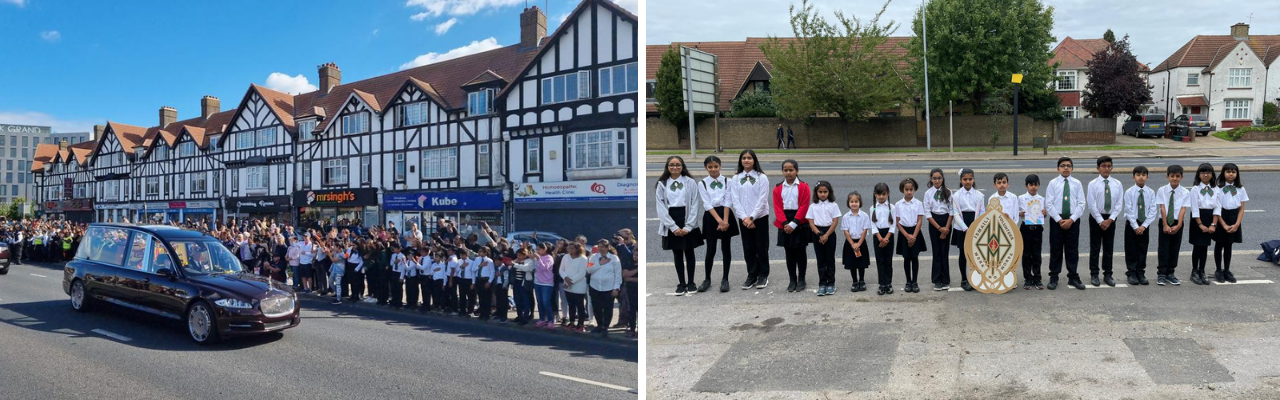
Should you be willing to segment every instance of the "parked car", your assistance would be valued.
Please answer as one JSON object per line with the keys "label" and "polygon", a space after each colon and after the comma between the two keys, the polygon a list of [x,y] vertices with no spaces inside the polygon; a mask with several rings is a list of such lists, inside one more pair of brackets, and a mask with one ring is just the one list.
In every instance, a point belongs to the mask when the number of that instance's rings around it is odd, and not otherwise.
{"label": "parked car", "polygon": [[1167,128],[1171,136],[1187,136],[1189,131],[1194,132],[1200,136],[1205,136],[1217,128],[1204,117],[1206,116],[1181,114],[1171,122],[1167,124]]}
{"label": "parked car", "polygon": [[549,242],[554,243],[559,240],[569,240],[552,232],[528,231],[516,231],[505,234],[508,242],[513,242],[517,241],[522,242],[531,242],[535,241],[534,235],[536,235],[536,242]]}
{"label": "parked car", "polygon": [[0,275],[4,275],[8,273],[11,262],[12,262],[10,249],[7,243],[0,242]]}
{"label": "parked car", "polygon": [[1162,137],[1166,134],[1165,130],[1166,120],[1164,115],[1157,114],[1132,115],[1125,123],[1122,128],[1122,132],[1126,135],[1134,135],[1135,137],[1152,136]]}
{"label": "parked car", "polygon": [[279,331],[297,326],[301,322],[296,294],[289,286],[244,271],[237,258],[216,239],[198,232],[163,226],[137,226],[114,224],[90,224],[74,258],[64,268],[63,289],[70,296],[72,309],[82,312],[100,304],[111,304],[183,321],[192,340],[200,344],[214,343],[223,338]]}

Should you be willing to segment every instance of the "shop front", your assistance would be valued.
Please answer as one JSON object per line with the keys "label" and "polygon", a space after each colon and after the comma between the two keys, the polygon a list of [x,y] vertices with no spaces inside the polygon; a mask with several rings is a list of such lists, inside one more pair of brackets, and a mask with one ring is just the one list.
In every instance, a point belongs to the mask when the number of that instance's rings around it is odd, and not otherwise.
{"label": "shop front", "polygon": [[58,220],[63,220],[86,223],[93,222],[94,216],[94,205],[92,199],[73,199],[62,201],[46,201],[40,205],[40,211],[45,215],[47,219]]}
{"label": "shop front", "polygon": [[118,203],[98,203],[93,205],[95,216],[95,222],[101,222],[122,223],[126,219],[133,221],[138,221],[137,210],[141,209],[142,204]]}
{"label": "shop front", "polygon": [[276,221],[293,222],[291,199],[287,194],[278,196],[260,196],[232,197],[227,199],[226,207],[228,215],[241,219],[252,219],[265,220],[272,219]]}
{"label": "shop front", "polygon": [[307,190],[295,192],[293,200],[299,208],[299,226],[305,228],[311,228],[322,225],[327,228],[332,226],[343,227],[353,227],[357,226],[366,228],[380,224],[379,199],[378,189],[370,188],[360,188],[356,189],[318,190]]}
{"label": "shop front", "polygon": [[584,235],[591,241],[603,238],[611,238],[618,229],[629,228],[636,232],[638,228],[637,216],[639,183],[632,179],[613,179],[519,184],[514,190],[514,231],[539,231],[555,233],[565,237]]}
{"label": "shop front", "polygon": [[383,195],[383,208],[386,212],[386,221],[393,224],[402,232],[413,223],[427,236],[440,230],[440,220],[448,220],[457,225],[459,233],[466,235],[479,229],[481,222],[487,223],[491,228],[501,234],[505,234],[503,227],[503,198],[500,190],[481,190],[477,191],[411,191],[387,193]]}

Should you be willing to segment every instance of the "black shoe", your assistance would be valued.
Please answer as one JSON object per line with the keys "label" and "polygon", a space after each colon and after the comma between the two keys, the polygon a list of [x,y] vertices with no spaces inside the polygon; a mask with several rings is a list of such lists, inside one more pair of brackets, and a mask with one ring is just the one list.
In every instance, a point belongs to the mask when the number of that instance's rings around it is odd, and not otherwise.
{"label": "black shoe", "polygon": [[882,285],[878,287],[877,295],[884,295],[887,293],[891,293],[891,290],[889,289],[885,286]]}
{"label": "black shoe", "polygon": [[1225,281],[1224,275],[1222,270],[1216,270],[1215,272],[1215,276],[1214,280],[1218,283],[1224,283]]}
{"label": "black shoe", "polygon": [[1138,276],[1139,284],[1142,285],[1149,285],[1150,283],[1145,276],[1146,275],[1140,275]]}
{"label": "black shoe", "polygon": [[711,283],[710,279],[704,279],[704,280],[696,289],[696,291],[700,293],[705,291],[710,287]]}
{"label": "black shoe", "polygon": [[1227,282],[1233,283],[1237,283],[1237,281],[1233,274],[1228,270],[1224,270],[1224,277]]}
{"label": "black shoe", "polygon": [[723,280],[722,281],[720,287],[720,292],[724,293],[730,291],[730,286],[729,282],[727,279]]}
{"label": "black shoe", "polygon": [[867,286],[865,282],[861,282],[861,280],[858,284],[858,292],[867,291]]}
{"label": "black shoe", "polygon": [[806,288],[806,283],[804,279],[800,279],[797,284],[796,288],[796,292],[803,292]]}
{"label": "black shoe", "polygon": [[1199,278],[1198,273],[1194,272],[1190,275],[1189,279],[1193,284],[1200,285],[1201,283],[1200,279]]}
{"label": "black shoe", "polygon": [[935,283],[934,286],[933,290],[936,291],[942,291],[947,290],[943,284],[939,283]]}
{"label": "black shoe", "polygon": [[885,286],[886,294],[893,294],[894,292],[894,291],[891,285]]}
{"label": "black shoe", "polygon": [[1202,271],[1199,275],[1200,275],[1200,279],[1202,283],[1202,285],[1211,285],[1210,281],[1207,277]]}
{"label": "black shoe", "polygon": [[686,289],[687,294],[693,294],[697,292],[699,292],[697,285],[693,284],[694,283],[691,283],[687,284]]}
{"label": "black shoe", "polygon": [[1101,283],[1098,275],[1091,275],[1091,277],[1090,284],[1096,287],[1100,286]]}
{"label": "black shoe", "polygon": [[1129,286],[1133,286],[1140,285],[1140,283],[1136,276],[1129,276],[1127,280],[1127,282]]}
{"label": "black shoe", "polygon": [[746,290],[752,288],[758,279],[753,277],[748,277],[741,287],[742,290]]}
{"label": "black shoe", "polygon": [[768,278],[769,277],[765,276],[764,277],[760,277],[756,280],[756,284],[755,288],[758,289],[763,289],[767,288],[768,284]]}
{"label": "black shoe", "polygon": [[1085,286],[1081,280],[1077,278],[1073,279],[1069,279],[1068,285],[1075,288],[1079,290],[1085,290]]}
{"label": "black shoe", "polygon": [[1111,275],[1105,275],[1103,278],[1103,283],[1114,288],[1116,284],[1115,281]]}
{"label": "black shoe", "polygon": [[1166,280],[1172,285],[1176,286],[1180,285],[1180,280],[1177,279],[1176,276],[1172,275],[1168,275],[1167,277],[1166,275]]}
{"label": "black shoe", "polygon": [[1046,287],[1050,290],[1056,290],[1056,289],[1058,285],[1058,280],[1055,278],[1051,278],[1049,283]]}
{"label": "black shoe", "polygon": [[1165,286],[1169,283],[1165,275],[1158,275],[1157,284],[1157,285],[1161,286]]}
{"label": "black shoe", "polygon": [[790,280],[788,285],[787,288],[787,292],[795,292],[796,290],[797,285],[795,280]]}
{"label": "black shoe", "polygon": [[972,286],[965,280],[966,281],[962,281],[961,288],[966,292],[974,290]]}
{"label": "black shoe", "polygon": [[855,282],[851,286],[850,292],[858,292],[859,290],[859,284]]}
{"label": "black shoe", "polygon": [[678,285],[675,292],[676,295],[685,295],[687,291],[686,285],[682,284],[678,284]]}

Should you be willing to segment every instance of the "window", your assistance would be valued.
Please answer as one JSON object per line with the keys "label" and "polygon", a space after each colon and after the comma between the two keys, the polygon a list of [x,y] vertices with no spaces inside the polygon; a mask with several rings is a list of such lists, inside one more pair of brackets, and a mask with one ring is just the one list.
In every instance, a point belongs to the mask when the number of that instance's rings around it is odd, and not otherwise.
{"label": "window", "polygon": [[656,87],[656,80],[646,80],[646,103],[656,104],[657,102],[655,97]]}
{"label": "window", "polygon": [[324,162],[323,185],[333,185],[346,184],[348,181],[348,166],[346,160],[342,159],[337,160],[328,160]]}
{"label": "window", "polygon": [[152,158],[154,160],[163,160],[167,158],[167,147],[162,143],[157,145],[153,152],[154,154]]}
{"label": "window", "polygon": [[299,139],[300,141],[311,140],[315,138],[313,132],[316,125],[316,121],[312,120],[304,121],[298,122],[297,129],[298,129]]}
{"label": "window", "polygon": [[247,179],[246,190],[265,190],[268,188],[269,174],[269,167],[265,166],[258,166],[256,167],[250,167],[246,169]]}
{"label": "window", "polygon": [[18,183],[26,183],[26,173],[18,173]]}
{"label": "window", "polygon": [[1058,71],[1056,75],[1060,78],[1057,82],[1057,90],[1062,91],[1077,90],[1077,71]]}
{"label": "window", "polygon": [[207,191],[207,179],[208,177],[206,173],[201,172],[193,175],[191,191],[197,195],[204,195]]}
{"label": "window", "polygon": [[311,162],[306,163],[302,164],[302,187],[305,189],[311,189]]}
{"label": "window", "polygon": [[479,144],[477,152],[477,175],[483,177],[490,176],[490,144]]}
{"label": "window", "polygon": [[[145,193],[150,196],[155,196],[159,195],[160,189],[160,182],[158,177],[145,177],[146,183],[146,189]],[[113,197],[109,192],[108,197]]]}
{"label": "window", "polygon": [[128,256],[123,267],[130,269],[141,271],[148,271],[146,258],[149,241],[149,235],[134,233],[131,241],[126,250]]}
{"label": "window", "polygon": [[221,171],[214,171],[213,174],[212,185],[213,189],[212,194],[215,196],[219,196],[221,187],[222,179],[221,180],[222,175]]}
{"label": "window", "polygon": [[114,266],[119,266],[122,262],[125,255],[124,244],[129,236],[129,232],[123,228],[105,227],[90,227],[77,251],[76,258],[95,261]]}
{"label": "window", "polygon": [[372,170],[371,165],[371,156],[361,156],[360,161],[360,175],[361,183],[370,183]]}
{"label": "window", "polygon": [[184,157],[189,157],[195,155],[195,149],[196,147],[194,142],[185,142],[180,145],[180,155]]}
{"label": "window", "polygon": [[14,178],[12,172],[8,172],[10,173],[6,173],[6,183],[13,183]]}
{"label": "window", "polygon": [[485,115],[490,113],[492,108],[492,103],[493,89],[484,89],[482,90],[468,93],[468,115],[474,116],[479,115]]}
{"label": "window", "polygon": [[256,131],[256,141],[255,145],[260,147],[261,146],[272,145],[276,144],[276,130],[273,126],[272,128],[266,128],[260,129]]}
{"label": "window", "polygon": [[444,179],[455,178],[457,175],[457,160],[458,150],[455,146],[454,148],[447,148],[427,150],[422,152],[421,175],[422,179]]}
{"label": "window", "polygon": [[428,112],[428,107],[426,102],[418,102],[400,106],[400,113],[399,126],[401,127],[425,124],[427,122]]}
{"label": "window", "polygon": [[29,156],[29,149],[27,148],[22,148],[22,149],[21,153],[23,158],[28,158]]}
{"label": "window", "polygon": [[185,174],[176,174],[177,184],[175,192],[179,196],[185,196],[188,194],[186,189],[185,182]]}
{"label": "window", "polygon": [[556,103],[581,99],[590,97],[590,86],[591,76],[590,72],[584,71],[567,74],[549,78],[542,79],[542,104]]}
{"label": "window", "polygon": [[569,162],[570,167],[574,169],[605,168],[603,167],[621,166],[626,164],[626,145],[625,132],[619,131],[615,135],[615,131],[576,132],[568,136]]}
{"label": "window", "polygon": [[404,153],[397,153],[394,157],[394,178],[395,182],[404,182],[406,178],[406,157]]}
{"label": "window", "polygon": [[6,170],[13,170],[13,160],[8,160],[6,163]]}
{"label": "window", "polygon": [[1198,85],[1198,81],[1199,75],[1198,73],[1189,73],[1187,76],[1187,85]]}
{"label": "window", "polygon": [[600,95],[605,96],[636,92],[638,79],[636,75],[638,71],[636,63],[626,64],[602,68],[599,72],[599,79]]}
{"label": "window", "polygon": [[85,184],[78,184],[80,185],[75,185],[74,193],[76,198],[85,198],[86,196],[86,189],[87,185]]}
{"label": "window", "polygon": [[6,146],[6,140],[5,136],[0,136],[0,146]]}
{"label": "window", "polygon": [[278,165],[277,168],[278,173],[277,182],[277,188],[280,190],[285,190],[286,188],[287,174],[287,170],[284,165]]}
{"label": "window", "polygon": [[1226,108],[1225,119],[1251,119],[1250,106],[1251,100],[1245,99],[1241,99],[1239,100],[1227,100],[1224,102]]}
{"label": "window", "polygon": [[1251,68],[1233,68],[1229,70],[1229,88],[1247,88],[1251,86]]}
{"label": "window", "polygon": [[343,134],[355,134],[368,132],[369,128],[369,123],[368,114],[363,112],[342,116],[342,126]]}
{"label": "window", "polygon": [[1063,112],[1064,118],[1072,119],[1079,118],[1078,107],[1063,107]]}
{"label": "window", "polygon": [[231,187],[232,192],[237,192],[239,189],[239,169],[235,170],[232,170],[230,174],[230,180],[232,184]]}
{"label": "window", "polygon": [[29,141],[29,137],[25,136],[23,136],[22,139],[22,146],[28,146],[30,145]]}
{"label": "window", "polygon": [[237,139],[236,144],[236,149],[246,149],[254,147],[254,132],[250,131],[242,132],[236,135]]}

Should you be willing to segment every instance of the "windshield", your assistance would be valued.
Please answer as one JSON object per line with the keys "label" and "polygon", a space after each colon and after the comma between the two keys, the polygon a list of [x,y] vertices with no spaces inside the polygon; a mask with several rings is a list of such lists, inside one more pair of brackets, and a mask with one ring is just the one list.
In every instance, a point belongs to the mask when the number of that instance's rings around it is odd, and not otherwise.
{"label": "windshield", "polygon": [[241,265],[231,252],[220,243],[213,240],[173,240],[169,242],[174,250],[176,258],[181,265],[185,273],[197,275],[216,274],[228,274],[242,272]]}

